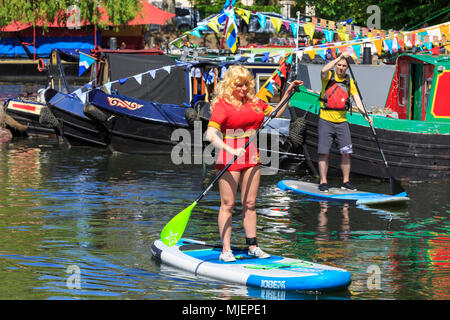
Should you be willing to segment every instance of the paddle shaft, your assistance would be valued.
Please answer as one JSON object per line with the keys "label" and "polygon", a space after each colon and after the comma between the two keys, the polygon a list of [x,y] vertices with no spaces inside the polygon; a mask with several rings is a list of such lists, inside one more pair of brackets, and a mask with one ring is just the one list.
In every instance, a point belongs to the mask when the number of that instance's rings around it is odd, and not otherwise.
{"label": "paddle shaft", "polygon": [[[404,192],[403,188],[400,185],[394,178],[391,173],[385,156],[380,144],[374,127],[372,123],[369,122],[371,129],[372,133],[374,137],[379,150],[382,156],[386,170],[391,180],[391,182],[395,182],[397,189],[398,189],[402,192]],[[359,96],[361,101],[362,106],[364,110],[366,116],[368,117],[368,113],[366,108],[365,107],[361,93],[353,72],[349,62],[347,59],[348,68],[350,72],[356,87]],[[391,193],[397,193],[392,190],[393,192]]]}
{"label": "paddle shaft", "polygon": [[[246,149],[264,127],[274,118],[285,104],[289,101],[293,94],[299,91],[298,87],[296,85],[293,90],[280,104],[261,125],[254,135],[252,135],[242,149]],[[194,201],[198,203],[207,193],[217,181],[237,159],[238,157],[236,154],[231,161],[222,169],[207,187],[204,192]]]}
{"label": "paddle shaft", "polygon": [[[389,172],[388,164],[383,151],[381,147],[375,130],[372,124],[372,123],[369,122],[370,126],[376,142],[381,154],[385,165]],[[365,107],[362,96],[360,92],[359,87],[355,78],[351,66],[350,68],[350,64],[347,60],[348,64],[348,67],[355,84],[358,94],[361,100],[364,111],[367,117],[368,117],[368,113],[366,108]],[[391,175],[390,172],[389,175]]]}

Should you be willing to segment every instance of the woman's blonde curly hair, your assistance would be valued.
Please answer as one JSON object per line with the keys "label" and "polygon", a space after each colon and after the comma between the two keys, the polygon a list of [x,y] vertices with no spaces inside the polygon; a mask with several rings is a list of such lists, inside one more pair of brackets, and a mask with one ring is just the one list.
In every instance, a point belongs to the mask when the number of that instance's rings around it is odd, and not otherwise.
{"label": "woman's blonde curly hair", "polygon": [[[247,102],[256,100],[255,91],[255,80],[253,76],[250,71],[246,68],[240,65],[233,65],[227,69],[224,73],[224,78],[219,82],[215,88],[214,92],[215,96],[212,102],[211,109],[214,107],[214,104],[224,97],[227,101],[237,107],[239,107]],[[246,82],[247,82],[249,90],[248,91],[247,96],[242,102],[237,100],[232,93],[236,86]]]}

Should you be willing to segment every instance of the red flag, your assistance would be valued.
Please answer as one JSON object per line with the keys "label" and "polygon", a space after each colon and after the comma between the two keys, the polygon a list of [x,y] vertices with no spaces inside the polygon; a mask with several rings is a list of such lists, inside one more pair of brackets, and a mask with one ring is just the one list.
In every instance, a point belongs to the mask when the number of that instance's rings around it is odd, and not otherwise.
{"label": "red flag", "polygon": [[285,63],[284,63],[280,66],[279,70],[282,74],[284,78],[286,78],[287,72]]}
{"label": "red flag", "polygon": [[281,80],[279,76],[279,75],[278,71],[273,78],[273,79],[277,84],[281,86]]}

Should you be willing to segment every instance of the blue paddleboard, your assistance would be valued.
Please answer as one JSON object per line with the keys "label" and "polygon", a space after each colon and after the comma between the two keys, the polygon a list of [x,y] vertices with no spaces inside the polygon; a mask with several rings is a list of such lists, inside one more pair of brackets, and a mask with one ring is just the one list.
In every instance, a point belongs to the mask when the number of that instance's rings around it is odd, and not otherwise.
{"label": "blue paddleboard", "polygon": [[160,240],[156,240],[151,247],[152,255],[163,263],[192,273],[199,276],[203,276],[227,282],[235,283],[252,287],[280,290],[302,290],[327,291],[347,288],[351,281],[351,274],[346,270],[331,266],[295,259],[271,255],[271,258],[263,259],[248,256],[246,250],[233,248],[233,252],[237,260],[236,262],[223,262],[218,259],[223,248],[213,245],[209,245],[204,242],[183,238],[176,244],[169,247]]}
{"label": "blue paddleboard", "polygon": [[318,184],[297,180],[283,180],[278,183],[278,187],[283,190],[290,190],[302,194],[308,195],[318,199],[329,201],[334,201],[350,203],[370,205],[392,203],[402,203],[410,200],[405,191],[396,195],[391,195],[359,191],[343,190],[339,188],[330,188],[328,192],[319,191]]}

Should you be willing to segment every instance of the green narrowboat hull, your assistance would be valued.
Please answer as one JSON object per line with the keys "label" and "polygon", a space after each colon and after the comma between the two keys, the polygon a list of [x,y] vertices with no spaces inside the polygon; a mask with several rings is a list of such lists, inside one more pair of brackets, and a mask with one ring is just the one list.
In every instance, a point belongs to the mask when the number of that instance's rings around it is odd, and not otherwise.
{"label": "green narrowboat hull", "polygon": [[[373,122],[381,147],[385,154],[392,175],[398,179],[412,181],[450,180],[450,122],[426,122],[418,120],[411,120],[391,118],[381,115],[373,115]],[[369,125],[357,111],[352,114],[348,113],[347,116],[352,136],[353,151],[352,158],[352,173],[381,178],[389,178],[380,153]],[[307,109],[312,106],[306,117],[306,128],[304,143],[313,162],[317,163],[318,159],[317,148],[317,126],[320,106],[317,94],[306,90],[302,90],[290,100],[292,119],[303,117]],[[340,169],[340,153],[333,145],[329,159],[330,168]]]}

